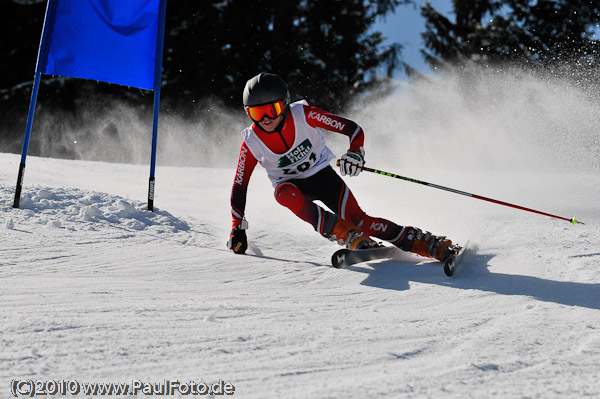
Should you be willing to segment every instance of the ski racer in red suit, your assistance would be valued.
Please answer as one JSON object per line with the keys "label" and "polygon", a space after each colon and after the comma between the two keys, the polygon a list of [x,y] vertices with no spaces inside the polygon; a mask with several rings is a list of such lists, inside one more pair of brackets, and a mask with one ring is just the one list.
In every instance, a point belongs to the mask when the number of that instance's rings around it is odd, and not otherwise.
{"label": "ski racer in red suit", "polygon": [[[326,145],[321,129],[345,135],[350,139],[349,151],[341,157],[339,165],[341,175],[355,176],[360,173],[364,164],[364,131],[353,121],[308,105],[305,101],[290,103],[287,85],[278,75],[262,73],[247,81],[243,94],[243,102],[247,114],[254,123],[242,132],[243,140],[231,194],[232,229],[227,246],[235,253],[244,254],[247,248],[245,209],[248,184],[254,169],[259,162],[264,167],[275,189],[275,197],[278,203],[288,208],[298,217],[312,225],[315,230],[323,236],[351,249],[360,249],[378,245],[369,236],[390,242],[403,250],[444,261],[453,251],[450,240],[427,233],[413,227],[398,225],[388,220],[368,215],[360,208],[353,194],[345,183],[329,164],[336,157]],[[312,201],[320,200],[329,210],[323,208]]]}

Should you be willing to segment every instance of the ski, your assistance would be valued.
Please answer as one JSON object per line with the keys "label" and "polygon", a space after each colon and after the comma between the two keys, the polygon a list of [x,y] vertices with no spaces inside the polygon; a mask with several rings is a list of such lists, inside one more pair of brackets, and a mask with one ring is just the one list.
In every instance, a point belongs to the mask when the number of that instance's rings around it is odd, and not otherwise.
{"label": "ski", "polygon": [[454,275],[457,270],[459,269],[463,259],[465,250],[468,244],[468,240],[465,245],[459,248],[457,253],[448,257],[444,263],[444,271],[446,275],[450,277]]}
{"label": "ski", "polygon": [[387,246],[380,246],[372,248],[355,250],[347,249],[340,249],[333,254],[331,260],[333,267],[341,269],[351,265],[372,260],[385,259],[389,259],[395,257],[399,250],[395,247]]}
{"label": "ski", "polygon": [[[425,259],[411,253],[402,251],[395,247],[391,246],[382,246],[366,249],[352,250],[344,248],[338,250],[332,255],[331,262],[334,268],[342,269],[355,264],[376,260],[397,259],[410,262],[414,262],[417,259]],[[444,271],[447,276],[453,276],[459,268],[461,264],[465,250],[469,242],[463,246],[459,246],[456,254],[450,256],[444,263]]]}

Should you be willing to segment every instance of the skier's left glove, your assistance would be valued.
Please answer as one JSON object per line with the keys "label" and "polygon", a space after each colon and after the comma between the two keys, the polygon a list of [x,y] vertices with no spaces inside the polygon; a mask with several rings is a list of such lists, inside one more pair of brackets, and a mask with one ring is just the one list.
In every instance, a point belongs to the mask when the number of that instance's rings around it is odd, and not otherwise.
{"label": "skier's left glove", "polygon": [[245,230],[248,228],[248,222],[244,219],[241,220],[237,219],[233,221],[233,228],[230,234],[229,239],[227,243],[228,248],[237,254],[244,254],[248,247],[247,238]]}
{"label": "skier's left glove", "polygon": [[360,152],[356,151],[349,151],[340,158],[339,163],[340,172],[342,176],[348,175],[349,176],[357,176],[361,172],[365,162],[364,159],[364,151],[363,147],[360,147]]}

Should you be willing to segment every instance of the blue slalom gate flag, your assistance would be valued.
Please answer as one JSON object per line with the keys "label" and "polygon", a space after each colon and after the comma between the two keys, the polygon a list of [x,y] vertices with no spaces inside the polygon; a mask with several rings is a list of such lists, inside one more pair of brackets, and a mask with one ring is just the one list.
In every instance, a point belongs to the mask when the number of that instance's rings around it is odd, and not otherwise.
{"label": "blue slalom gate flag", "polygon": [[36,71],[45,74],[89,79],[146,89],[155,89],[155,79],[156,51],[159,20],[159,0],[49,0],[39,57]]}
{"label": "blue slalom gate flag", "polygon": [[89,79],[146,89],[154,90],[154,103],[152,141],[148,198],[148,210],[153,210],[159,105],[160,101],[161,73],[167,0],[48,0],[26,127],[13,207],[18,209],[22,189],[26,159],[32,128],[41,76],[43,74]]}

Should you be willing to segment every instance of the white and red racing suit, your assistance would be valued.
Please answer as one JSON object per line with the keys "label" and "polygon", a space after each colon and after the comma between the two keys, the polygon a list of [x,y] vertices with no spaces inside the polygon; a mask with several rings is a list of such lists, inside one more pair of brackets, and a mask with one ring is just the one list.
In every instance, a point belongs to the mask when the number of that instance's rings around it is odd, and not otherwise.
{"label": "white and red racing suit", "polygon": [[320,200],[335,214],[361,228],[366,234],[386,240],[398,245],[406,232],[403,227],[384,219],[371,217],[360,208],[354,196],[342,179],[328,164],[336,157],[327,146],[320,128],[348,136],[350,141],[349,151],[360,151],[364,143],[364,133],[361,127],[353,121],[308,105],[304,100],[291,104],[280,129],[273,132],[266,132],[255,122],[241,133],[244,139],[240,151],[237,169],[231,193],[231,210],[234,228],[239,224],[244,216],[248,183],[258,162],[264,167],[275,189],[275,198],[282,205],[288,208],[299,217],[312,225],[316,231],[327,237],[326,219],[331,214],[312,201]]}

